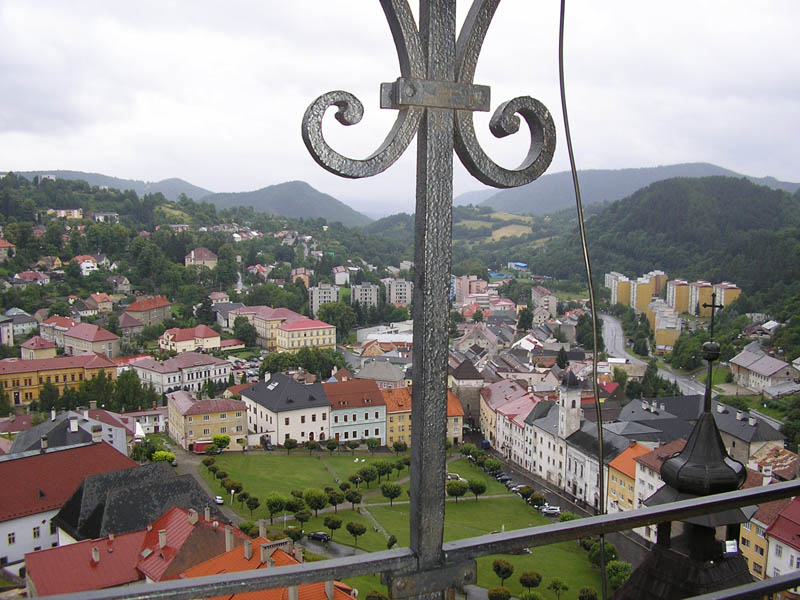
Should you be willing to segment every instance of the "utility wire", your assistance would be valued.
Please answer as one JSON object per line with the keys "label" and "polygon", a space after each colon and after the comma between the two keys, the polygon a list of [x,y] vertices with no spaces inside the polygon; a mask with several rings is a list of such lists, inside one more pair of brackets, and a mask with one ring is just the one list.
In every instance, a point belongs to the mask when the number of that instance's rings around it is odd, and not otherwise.
{"label": "utility wire", "polygon": [[[598,339],[597,314],[591,266],[586,238],[584,218],[580,189],[570,132],[566,99],[564,73],[564,41],[565,7],[566,0],[561,0],[560,7],[559,40],[558,56],[559,68],[559,77],[561,104],[571,171],[575,196],[581,244],[586,272],[591,310],[593,340],[592,363],[592,377],[594,401],[597,418],[599,491],[600,495],[599,504],[600,514],[606,514],[606,503],[604,479],[603,425],[602,412],[599,400],[598,377]],[[602,582],[602,599],[607,600],[607,588],[605,562],[605,540],[604,535],[600,533],[600,566]]]}

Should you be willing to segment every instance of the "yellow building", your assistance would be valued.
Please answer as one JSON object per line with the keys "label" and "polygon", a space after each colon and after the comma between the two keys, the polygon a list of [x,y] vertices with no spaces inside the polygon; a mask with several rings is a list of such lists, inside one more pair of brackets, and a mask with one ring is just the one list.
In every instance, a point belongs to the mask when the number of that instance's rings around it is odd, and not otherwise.
{"label": "yellow building", "polygon": [[749,522],[742,524],[740,528],[739,549],[746,561],[752,575],[758,579],[765,579],[767,575],[767,558],[768,542],[765,536],[765,532],[787,505],[791,503],[791,499],[782,499],[777,501],[761,504]]}
{"label": "yellow building", "polygon": [[287,308],[274,308],[263,305],[248,306],[233,310],[228,314],[227,329],[232,331],[236,317],[241,316],[247,318],[248,322],[256,328],[258,343],[270,350],[276,350],[277,346],[278,329],[281,325],[300,320],[307,320],[307,318]]}
{"label": "yellow building", "polygon": [[741,289],[733,283],[723,281],[720,283],[713,286],[714,293],[716,294],[716,303],[724,306],[728,306],[738,298],[741,293]]}
{"label": "yellow building", "polygon": [[638,509],[634,492],[636,480],[636,458],[650,452],[650,448],[637,443],[633,444],[611,461],[608,468],[608,492],[607,505],[609,513]]}
{"label": "yellow building", "polygon": [[37,335],[30,338],[20,346],[22,360],[29,360],[55,358],[57,353],[55,344]]}
{"label": "yellow building", "polygon": [[276,351],[296,353],[302,348],[335,349],[336,341],[336,330],[335,326],[314,319],[302,319],[289,323],[285,323],[277,327],[276,344]]}
{"label": "yellow building", "polygon": [[159,344],[159,348],[165,351],[172,351],[179,353],[190,351],[207,351],[217,349],[221,347],[221,335],[206,325],[199,325],[193,328],[184,328],[186,329],[175,328],[167,329],[158,340]]}
{"label": "yellow building", "polygon": [[213,443],[213,436],[222,434],[230,436],[230,445],[224,450],[241,451],[247,444],[247,410],[244,402],[226,398],[216,398],[197,400],[188,392],[181,390],[167,394],[169,421],[169,436],[184,449],[189,451],[200,452]]}
{"label": "yellow building", "polygon": [[689,313],[689,283],[685,280],[677,279],[667,282],[666,287],[666,294],[667,304],[673,308],[678,314]]}
{"label": "yellow building", "polygon": [[655,293],[655,280],[647,275],[645,275],[630,283],[630,305],[638,313],[645,312]]}
{"label": "yellow building", "polygon": [[[388,447],[398,441],[405,442],[410,448],[411,442],[411,418],[412,396],[410,387],[386,389],[381,390],[386,407],[386,439]],[[462,436],[465,414],[460,401],[452,392],[448,391],[447,398],[447,429],[446,438],[455,445],[459,444],[463,441]]]}
{"label": "yellow building", "polygon": [[709,282],[700,280],[689,284],[689,312],[700,317],[710,317],[711,313],[711,308],[702,306],[705,304],[711,305],[712,301],[713,286]]}
{"label": "yellow building", "polygon": [[650,277],[654,284],[654,294],[659,296],[663,293],[668,279],[667,274],[660,270],[654,270],[644,275]]}
{"label": "yellow building", "polygon": [[78,355],[30,360],[0,361],[0,382],[12,405],[28,404],[33,401],[37,401],[42,387],[47,382],[53,383],[60,391],[65,385],[76,390],[82,381],[94,378],[102,371],[112,380],[116,379],[116,364],[107,357],[92,353]]}

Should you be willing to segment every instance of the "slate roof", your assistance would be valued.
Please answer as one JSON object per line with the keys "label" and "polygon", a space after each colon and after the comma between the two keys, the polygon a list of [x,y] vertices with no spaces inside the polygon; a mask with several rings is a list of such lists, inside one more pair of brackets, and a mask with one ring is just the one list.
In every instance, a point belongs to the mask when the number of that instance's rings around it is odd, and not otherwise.
{"label": "slate roof", "polygon": [[321,383],[306,385],[295,382],[291,377],[281,373],[274,373],[268,382],[258,382],[241,391],[241,395],[275,413],[290,411],[307,408],[313,408],[330,406],[330,404]]}
{"label": "slate roof", "polygon": [[396,367],[387,360],[373,360],[365,364],[354,377],[357,379],[370,379],[378,381],[384,381],[397,383],[403,381],[405,376],[403,370]]}
{"label": "slate roof", "polygon": [[70,431],[69,419],[67,413],[61,413],[53,420],[47,420],[25,431],[18,433],[10,450],[11,454],[41,449],[41,438],[46,435],[49,449],[88,443],[92,441],[91,433],[79,427],[76,432]]}
{"label": "slate roof", "polygon": [[0,485],[0,522],[57,509],[63,505],[85,477],[92,475],[136,465],[133,461],[104,442],[72,448],[59,449],[22,457],[0,461],[0,482],[14,482],[14,485]]}
{"label": "slate roof", "polygon": [[455,380],[483,380],[483,377],[470,360],[465,359],[453,370],[452,374]]}
{"label": "slate roof", "polygon": [[744,350],[730,360],[731,364],[739,366],[762,376],[769,377],[782,369],[790,367],[788,363],[772,357],[761,352],[752,352],[748,350]]}
{"label": "slate roof", "polygon": [[[565,440],[568,446],[575,448],[587,456],[596,458],[598,454],[597,428],[596,424],[585,420],[581,425],[580,429],[571,435]],[[606,465],[631,445],[628,439],[612,432],[605,432],[603,436],[603,460]]]}
{"label": "slate roof", "polygon": [[216,313],[221,313],[226,320],[229,312],[242,308],[245,306],[243,303],[235,302],[219,302],[212,305],[212,311]]}

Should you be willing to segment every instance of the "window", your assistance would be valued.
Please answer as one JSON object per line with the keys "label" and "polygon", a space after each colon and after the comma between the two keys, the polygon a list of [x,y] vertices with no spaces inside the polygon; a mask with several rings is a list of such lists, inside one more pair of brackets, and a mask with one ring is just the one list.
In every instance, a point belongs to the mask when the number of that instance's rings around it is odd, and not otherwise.
{"label": "window", "polygon": [[306,422],[306,418],[305,415],[301,415],[300,420],[301,424],[304,424]]}
{"label": "window", "polygon": [[322,416],[322,420],[325,421],[327,420],[327,413],[323,413]]}
{"label": "window", "polygon": [[352,417],[353,422],[356,422],[357,420],[357,415],[358,414],[354,413],[353,412]]}
{"label": "window", "polygon": [[755,545],[754,547],[756,554],[763,556],[764,554],[764,547],[763,547],[759,545]]}
{"label": "window", "polygon": [[750,522],[749,521],[747,522],[742,524],[743,529],[748,530],[746,531],[751,531],[752,526]]}
{"label": "window", "polygon": [[203,435],[209,435],[210,433],[210,429],[206,428],[207,429],[203,429]]}
{"label": "window", "polygon": [[242,412],[240,411],[238,411],[234,414],[236,414],[236,417],[240,417],[242,416]]}
{"label": "window", "polygon": [[375,436],[379,436],[379,429],[377,428],[375,428],[374,433]]}
{"label": "window", "polygon": [[220,419],[225,419],[227,418],[227,414],[225,413],[221,413],[220,415]]}
{"label": "window", "polygon": [[316,422],[316,419],[317,415],[316,414],[312,414],[311,416],[311,420],[312,422]]}
{"label": "window", "polygon": [[209,421],[210,419],[210,415],[203,415],[203,421]]}
{"label": "window", "polygon": [[780,544],[776,544],[775,549],[775,556],[777,557],[781,557],[782,555],[782,547]]}
{"label": "window", "polygon": [[290,424],[290,420],[289,417],[285,417],[284,421],[287,426]]}
{"label": "window", "polygon": [[348,420],[348,416],[345,414],[343,417],[344,422],[347,422]]}
{"label": "window", "polygon": [[334,418],[334,423],[337,424],[338,424],[338,415],[335,415]]}
{"label": "window", "polygon": [[52,535],[56,535],[57,531],[57,527],[55,523],[52,520],[50,523],[50,534]]}
{"label": "window", "polygon": [[742,537],[740,542],[742,547],[749,547],[751,542],[750,541],[748,538],[744,537]]}
{"label": "window", "polygon": [[221,427],[220,429],[220,433],[223,434],[227,433],[227,428],[225,427]]}
{"label": "window", "polygon": [[8,545],[12,545],[15,544],[15,534],[16,533],[12,532],[7,534],[7,541]]}
{"label": "window", "polygon": [[752,565],[753,570],[755,574],[760,575],[762,574],[762,567],[759,563],[753,562]]}
{"label": "window", "polygon": [[379,419],[379,412],[377,411],[375,411],[375,419]]}
{"label": "window", "polygon": [[39,526],[35,526],[37,527],[33,527],[33,529],[32,533],[33,539],[37,539],[40,538],[41,531]]}
{"label": "window", "polygon": [[780,569],[776,568],[774,568],[773,571],[773,577],[777,577],[780,576],[781,572]]}

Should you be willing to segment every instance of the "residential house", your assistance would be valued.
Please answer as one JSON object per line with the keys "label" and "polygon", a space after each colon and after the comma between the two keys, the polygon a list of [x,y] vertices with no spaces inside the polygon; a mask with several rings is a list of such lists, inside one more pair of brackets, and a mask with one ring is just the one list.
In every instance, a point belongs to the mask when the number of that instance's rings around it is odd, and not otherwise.
{"label": "residential house", "polygon": [[540,399],[529,392],[497,407],[495,427],[496,441],[495,448],[507,459],[530,470],[530,464],[525,454],[526,444],[524,432],[525,428],[525,419]]}
{"label": "residential house", "polygon": [[608,463],[608,479],[607,488],[608,492],[606,508],[609,513],[638,509],[641,503],[637,502],[635,491],[637,464],[636,459],[653,451],[649,447],[632,441],[629,447]]}
{"label": "residential house", "polygon": [[52,342],[46,340],[40,336],[36,335],[28,339],[20,346],[21,350],[21,360],[28,360],[56,358],[56,345]]}
{"label": "residential house", "polygon": [[448,390],[446,403],[447,419],[446,439],[455,446],[459,445],[463,440],[465,421],[465,412],[461,401],[453,392]]}
{"label": "residential house", "polygon": [[787,449],[775,446],[764,446],[750,457],[747,467],[760,473],[765,477],[772,478],[778,481],[788,481],[797,478],[798,472],[798,454]]}
{"label": "residential house", "polygon": [[55,218],[72,220],[73,219],[83,219],[83,212],[82,208],[66,209],[57,209],[49,208],[45,211],[47,215],[54,215]]}
{"label": "residential house", "polygon": [[123,313],[131,316],[146,326],[156,325],[160,323],[171,316],[171,303],[163,296],[142,298],[137,300],[124,309]]}
{"label": "residential house", "polygon": [[332,274],[334,278],[334,285],[340,286],[349,285],[350,281],[350,273],[346,266],[337,266],[332,268]]}
{"label": "residential house", "polygon": [[89,352],[100,354],[112,358],[119,355],[119,336],[103,328],[93,324],[87,323],[80,323],[75,326],[64,333],[64,345],[65,353],[69,355],[74,355]]}
{"label": "residential house", "polygon": [[161,350],[179,353],[190,351],[207,351],[220,348],[221,342],[221,335],[206,325],[197,325],[196,327],[183,329],[177,328],[171,328],[166,330],[159,338],[158,343]]}
{"label": "residential house", "polygon": [[198,400],[187,392],[180,390],[167,394],[167,399],[169,414],[169,433],[171,438],[185,450],[200,452],[213,443],[213,436],[223,434],[230,435],[230,445],[224,450],[239,451],[247,446],[247,408],[244,402],[226,398],[214,398]]}
{"label": "residential house", "polygon": [[321,305],[327,303],[335,303],[339,301],[339,287],[335,285],[331,285],[326,283],[322,283],[317,286],[310,287],[308,290],[309,296],[309,304],[311,311],[311,313],[315,318],[318,314],[318,312]]}
{"label": "residential house", "polygon": [[378,285],[369,283],[365,283],[361,284],[356,284],[351,286],[350,302],[353,304],[358,303],[362,308],[373,307],[377,307],[379,302],[380,294],[380,288]]}
{"label": "residential house", "polygon": [[126,312],[123,312],[118,319],[118,329],[122,335],[123,338],[130,339],[142,333],[146,325]]}
{"label": "residential house", "polygon": [[[766,534],[767,530],[774,524],[780,514],[792,501],[791,497],[772,502],[762,503],[749,521],[741,524],[739,538],[739,550],[747,562],[751,574],[758,579],[765,579],[773,575],[768,570],[768,565],[772,562],[773,567],[775,561],[770,560],[769,548],[770,544]],[[791,570],[797,570],[796,560],[795,562]],[[774,546],[771,553],[775,553]],[[778,559],[783,558],[782,553]]]}
{"label": "residential house", "polygon": [[[258,569],[296,565],[302,561],[302,553],[297,551],[297,557],[291,554],[291,543],[286,540],[271,542],[263,535],[251,541],[247,540],[243,545],[194,567],[187,569],[180,577],[187,578],[226,574],[242,571],[254,571]],[[237,593],[225,596],[227,600],[280,600],[284,598],[306,600],[356,600],[356,593],[348,585],[332,580],[327,581],[252,592]]]}
{"label": "residential house", "polygon": [[784,383],[792,382],[800,377],[800,371],[790,364],[761,352],[755,352],[745,349],[730,360],[730,366],[736,383],[753,391],[760,392],[769,387]]}
{"label": "residential house", "polygon": [[330,404],[329,436],[340,442],[373,438],[379,439],[381,447],[387,444],[386,429],[387,407],[376,381],[365,379],[354,379],[346,382],[323,383],[322,388]]}
{"label": "residential house", "polygon": [[314,271],[303,267],[299,267],[291,270],[290,275],[290,280],[295,283],[298,279],[302,281],[307,289],[309,288],[310,282],[310,277],[314,275]]}
{"label": "residential house", "polygon": [[554,319],[557,315],[557,298],[553,292],[542,286],[534,286],[531,290],[531,297],[533,308],[542,308],[547,311],[547,316]]}
{"label": "residential house", "polygon": [[241,397],[247,408],[248,431],[262,435],[262,439],[270,443],[281,444],[287,439],[292,439],[302,442],[313,440],[322,441],[330,437],[329,417],[331,409],[331,405],[321,384],[317,383],[308,385],[298,383],[288,376],[281,373],[274,373],[267,382],[258,382],[241,392]]}
{"label": "residential house", "polygon": [[[777,577],[783,574],[798,570],[798,562],[800,558],[800,497],[794,499],[779,512],[777,518],[766,530],[767,548],[767,562],[765,566],[765,577]],[[774,594],[776,600],[792,599],[800,597],[800,586]]]}
{"label": "residential house", "polygon": [[381,360],[376,360],[367,361],[362,368],[354,375],[355,379],[374,380],[380,389],[394,389],[405,385],[404,376],[404,371],[393,364],[387,359]]}
{"label": "residential house", "polygon": [[212,306],[216,304],[223,303],[229,303],[230,301],[229,295],[225,292],[217,291],[209,293],[208,297],[212,304]]}
{"label": "residential house", "polygon": [[75,261],[80,268],[82,276],[86,276],[98,270],[98,261],[93,255],[79,255],[72,258],[71,261]]}
{"label": "residential house", "polygon": [[154,407],[149,409],[127,412],[124,416],[134,420],[137,425],[141,427],[143,435],[148,435],[153,433],[168,432],[169,416],[169,411],[168,407]]}
{"label": "residential house", "polygon": [[14,339],[23,339],[33,332],[37,330],[39,325],[38,321],[33,317],[24,311],[20,310],[9,309],[6,314],[10,319]]}
{"label": "residential house", "polygon": [[478,371],[470,360],[465,358],[448,374],[448,388],[460,399],[465,414],[465,418],[472,426],[480,421],[480,390],[485,384],[483,377]]}
{"label": "residential house", "polygon": [[113,275],[108,277],[107,277],[105,281],[111,284],[114,288],[114,292],[121,294],[129,294],[131,291],[131,286],[129,281],[126,276],[120,275]]}
{"label": "residential house", "polygon": [[81,321],[87,318],[96,316],[98,314],[98,310],[94,307],[79,299],[71,299],[70,316],[77,321]]}
{"label": "residential house", "polygon": [[103,441],[107,443],[123,455],[128,455],[128,449],[126,431],[123,425],[118,422],[108,423],[92,417],[87,409],[81,412],[71,410],[57,414],[52,410],[50,418],[35,426],[16,435],[10,453],[21,453],[41,450],[43,446],[47,450],[79,444],[95,443]]}
{"label": "residential house", "polygon": [[116,379],[116,366],[111,360],[98,354],[88,353],[84,354],[46,359],[28,360],[10,359],[0,360],[0,383],[8,395],[12,405],[28,404],[33,401],[37,401],[43,384],[50,381],[60,389],[66,385],[76,390],[82,381],[90,379],[102,372],[111,379]]}
{"label": "residential house", "polygon": [[466,298],[471,295],[485,293],[488,288],[488,282],[473,275],[464,275],[466,276],[455,277],[453,281],[454,300],[456,306],[462,305],[466,302]]}
{"label": "residential house", "polygon": [[412,303],[413,297],[413,282],[402,279],[389,279],[383,280],[385,284],[388,303],[399,307],[404,306],[408,306]]}
{"label": "residential house", "polygon": [[497,438],[496,422],[497,418],[497,410],[502,406],[514,401],[528,393],[526,388],[512,380],[503,380],[483,387],[480,391],[480,428],[484,438],[490,442],[493,447],[499,447],[502,441]]}
{"label": "residential house", "polygon": [[464,335],[453,341],[452,348],[457,351],[464,352],[469,348],[476,345],[485,350],[490,358],[493,356],[501,349],[502,345],[498,337],[489,327],[486,323],[478,322],[467,326]]}
{"label": "residential house", "polygon": [[12,243],[0,238],[0,261],[5,261],[9,258],[14,256],[16,246]]}
{"label": "residential house", "polygon": [[208,249],[201,247],[197,247],[185,256],[185,266],[195,265],[204,266],[210,269],[214,269],[217,265],[218,259],[217,255]]}
{"label": "residential house", "polygon": [[61,269],[63,266],[61,259],[57,256],[43,256],[37,261],[36,266],[40,267],[46,271],[53,271],[57,269]]}
{"label": "residential house", "polygon": [[50,277],[45,273],[30,270],[26,270],[15,274],[11,280],[11,284],[15,287],[22,289],[33,284],[43,286],[50,283]]}
{"label": "residential house", "polygon": [[212,310],[215,316],[216,322],[222,330],[231,333],[233,330],[233,323],[236,318],[229,319],[229,313],[234,310],[242,308],[246,305],[242,303],[218,302],[212,304]]}
{"label": "residential house", "polygon": [[0,344],[9,346],[13,346],[14,344],[13,323],[11,318],[4,315],[0,315]]}
{"label": "residential house", "polygon": [[336,349],[336,327],[318,320],[308,319],[300,319],[290,322],[284,322],[276,328],[276,351],[283,352],[296,353],[303,348]]}
{"label": "residential house", "polygon": [[0,561],[6,569],[15,574],[22,570],[24,556],[28,553],[58,545],[57,529],[52,519],[81,483],[87,476],[135,466],[133,461],[104,442],[75,447],[4,457],[0,462],[0,480],[7,484],[0,486]]}
{"label": "residential house", "polygon": [[107,223],[114,224],[119,223],[119,214],[115,212],[95,212],[91,215],[94,221],[100,223]]}
{"label": "residential house", "polygon": [[85,301],[88,306],[93,308],[100,313],[111,313],[113,309],[113,300],[109,294],[98,292],[97,293],[91,294]]}
{"label": "residential house", "polygon": [[172,358],[160,362],[149,358],[142,359],[131,365],[143,385],[152,385],[156,392],[160,394],[182,389],[191,392],[202,391],[206,386],[209,380],[219,387],[227,383],[232,365],[227,361],[208,355],[195,352],[184,352]]}
{"label": "residential house", "polygon": [[39,335],[46,340],[54,343],[58,347],[64,347],[64,334],[70,329],[76,326],[79,322],[71,318],[54,315],[39,324]]}
{"label": "residential house", "polygon": [[407,387],[399,387],[397,388],[383,389],[381,392],[386,408],[386,417],[387,445],[391,446],[396,442],[404,442],[409,448],[411,444],[411,410],[412,404],[411,389]]}
{"label": "residential house", "polygon": [[[649,452],[634,457],[635,468],[634,489],[635,500],[634,507],[639,508],[643,505],[644,501],[651,496],[664,485],[660,472],[663,462],[683,449],[687,440],[679,439],[669,443],[660,445]],[[648,525],[634,529],[634,531],[652,543],[657,542],[656,527],[652,525]]]}

